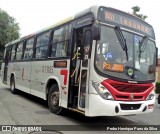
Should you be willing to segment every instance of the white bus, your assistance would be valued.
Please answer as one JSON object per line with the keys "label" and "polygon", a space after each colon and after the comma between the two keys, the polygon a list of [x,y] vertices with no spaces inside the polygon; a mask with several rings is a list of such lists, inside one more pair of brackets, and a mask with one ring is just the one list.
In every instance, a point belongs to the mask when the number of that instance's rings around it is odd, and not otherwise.
{"label": "white bus", "polygon": [[155,43],[155,35],[152,26],[140,19],[132,15],[112,8],[101,6],[93,6],[48,28],[16,40],[5,45],[4,61],[2,65],[2,82],[9,85],[12,93],[14,94],[16,90],[20,90],[48,101],[49,108],[52,113],[61,114],[66,109],[72,110],[83,114],[86,116],[113,116],[139,114],[152,112],[154,107],[155,99],[154,91],[155,87],[155,73],[157,54],[157,49]]}

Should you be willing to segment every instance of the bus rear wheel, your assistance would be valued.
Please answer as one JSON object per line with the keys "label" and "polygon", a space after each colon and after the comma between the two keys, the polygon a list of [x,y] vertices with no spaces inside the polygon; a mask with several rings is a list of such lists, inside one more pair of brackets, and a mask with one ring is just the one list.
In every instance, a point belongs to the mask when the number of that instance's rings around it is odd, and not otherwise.
{"label": "bus rear wheel", "polygon": [[11,79],[10,89],[12,94],[15,94],[16,93],[15,82],[14,76],[12,76]]}
{"label": "bus rear wheel", "polygon": [[57,84],[56,84],[52,85],[52,86],[49,91],[48,96],[48,105],[51,112],[58,115],[61,114],[62,114],[63,109],[60,105],[59,107],[59,98],[60,94],[59,96],[60,92],[59,94],[59,89]]}

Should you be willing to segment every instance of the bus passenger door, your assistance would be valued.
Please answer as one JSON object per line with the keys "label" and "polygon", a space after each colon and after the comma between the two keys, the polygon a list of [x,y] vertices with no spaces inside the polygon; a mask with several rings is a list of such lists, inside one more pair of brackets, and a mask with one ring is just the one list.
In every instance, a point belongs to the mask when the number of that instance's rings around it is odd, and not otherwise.
{"label": "bus passenger door", "polygon": [[5,56],[4,67],[3,81],[3,83],[7,83],[7,79],[8,67],[8,63],[10,52],[10,50],[6,50]]}
{"label": "bus passenger door", "polygon": [[83,34],[82,38],[83,36],[82,42],[83,40],[82,44],[80,52],[81,52],[81,60],[80,71],[79,84],[78,101],[78,109],[85,111],[85,108],[89,107],[86,105],[88,105],[87,101],[88,95],[88,81],[89,77],[88,79],[89,73],[89,61],[91,46],[91,27],[84,27],[83,30]]}

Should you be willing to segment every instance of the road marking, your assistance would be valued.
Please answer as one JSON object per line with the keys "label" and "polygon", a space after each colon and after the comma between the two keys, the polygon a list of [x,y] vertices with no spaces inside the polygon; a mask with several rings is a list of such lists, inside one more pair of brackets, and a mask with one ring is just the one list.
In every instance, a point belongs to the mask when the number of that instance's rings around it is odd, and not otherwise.
{"label": "road marking", "polygon": [[127,117],[121,116],[121,117],[131,121],[134,122],[139,122],[135,120]]}

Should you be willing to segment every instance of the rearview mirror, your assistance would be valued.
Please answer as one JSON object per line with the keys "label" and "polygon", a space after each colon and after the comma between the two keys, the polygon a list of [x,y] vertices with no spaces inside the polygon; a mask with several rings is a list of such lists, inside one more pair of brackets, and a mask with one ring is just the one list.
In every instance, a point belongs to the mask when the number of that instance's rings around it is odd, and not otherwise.
{"label": "rearview mirror", "polygon": [[101,31],[100,30],[100,26],[98,24],[94,23],[92,26],[92,39],[95,40],[100,40],[100,35]]}

